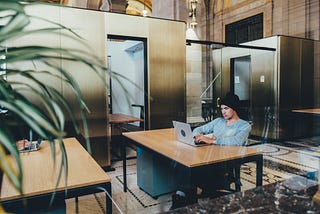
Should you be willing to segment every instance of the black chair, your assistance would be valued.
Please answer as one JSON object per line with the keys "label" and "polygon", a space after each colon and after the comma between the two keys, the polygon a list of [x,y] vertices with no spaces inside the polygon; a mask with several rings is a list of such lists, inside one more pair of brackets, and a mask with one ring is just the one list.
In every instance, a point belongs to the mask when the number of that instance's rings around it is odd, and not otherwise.
{"label": "black chair", "polygon": [[[142,131],[144,130],[144,107],[143,105],[133,104],[130,106],[140,108],[140,119],[142,120],[139,124],[139,126],[138,126],[134,124],[128,124],[130,123],[123,124],[122,123],[120,127],[121,133],[125,132]],[[115,136],[113,137],[113,141],[124,142],[126,139],[121,135],[117,136]],[[134,150],[137,149],[133,145],[126,142],[125,143],[125,147],[129,147]],[[122,156],[120,153],[120,156],[117,155],[117,152],[113,152],[114,155],[119,157],[120,159],[114,159],[111,161],[116,161],[124,158]],[[114,145],[114,150],[118,150],[119,148],[115,145],[119,145],[117,144]],[[126,157],[126,159],[129,159],[136,158],[136,156],[131,156],[133,157]],[[121,148],[124,149],[126,148]]]}
{"label": "black chair", "polygon": [[201,108],[202,106],[202,117],[205,121],[206,122],[210,122],[213,118],[214,114],[213,116],[214,109],[213,111],[213,106],[212,101],[202,101]]}
{"label": "black chair", "polygon": [[[236,165],[222,167],[222,168],[218,169],[221,170],[224,175],[217,187],[212,187],[213,191],[204,193],[199,197],[204,197],[208,196],[212,198],[221,196],[223,195],[241,191],[241,186],[242,186],[240,173],[241,173],[242,164],[234,164]],[[246,141],[243,146],[248,146]],[[230,187],[234,184],[234,188]],[[250,124],[252,125],[252,123],[250,120]]]}
{"label": "black chair", "polygon": [[140,108],[140,119],[142,120],[139,125],[140,126],[137,126],[133,124],[123,124],[121,127],[122,132],[140,131],[144,130],[144,119],[145,115],[144,110],[144,106],[142,105],[134,104],[130,105],[133,107],[137,107]]}
{"label": "black chair", "polygon": [[[229,182],[229,188],[227,188],[227,191],[233,192],[237,192],[241,191],[241,185],[242,187],[240,172],[241,174],[241,169],[242,165],[240,164],[236,164],[236,165],[232,167],[227,171],[226,172],[227,176],[227,180],[225,181]],[[248,146],[248,138],[247,140],[244,144],[244,146]],[[234,182],[235,186],[234,190],[233,188],[232,190],[231,186]],[[248,121],[250,124],[252,127],[252,121]]]}

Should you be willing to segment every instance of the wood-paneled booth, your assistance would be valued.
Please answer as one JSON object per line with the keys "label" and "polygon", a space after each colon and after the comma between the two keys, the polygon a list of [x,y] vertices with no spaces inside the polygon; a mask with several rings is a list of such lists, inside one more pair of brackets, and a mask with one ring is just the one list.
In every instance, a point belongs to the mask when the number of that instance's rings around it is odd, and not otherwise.
{"label": "wood-paneled booth", "polygon": [[[67,7],[63,7],[43,4],[39,5],[28,6],[27,12],[36,16],[44,18],[70,28],[83,38],[86,44],[76,42],[60,34],[43,34],[27,35],[24,39],[14,40],[9,44],[16,46],[24,44],[37,44],[67,48],[75,48],[87,52],[107,65],[108,57],[108,48],[107,39],[110,35],[133,38],[144,41],[143,82],[144,95],[145,129],[172,127],[172,120],[186,121],[185,94],[185,48],[185,36],[186,24],[182,22],[112,13]],[[70,72],[78,83],[90,112],[87,116],[89,123],[89,133],[92,140],[91,144],[93,156],[101,166],[110,166],[109,145],[107,141],[108,134],[109,88],[105,86],[99,77],[92,72],[89,72],[87,67],[61,60],[58,64]],[[43,75],[39,75],[42,81],[53,86],[63,93],[72,106],[72,110],[76,113],[76,118],[80,120],[80,112],[73,96],[61,79],[52,80]],[[40,27],[49,27],[50,23],[46,23],[38,19],[34,19],[29,27],[36,29]],[[16,65],[25,68],[34,66],[33,62]],[[37,68],[46,69],[45,65],[37,63]],[[122,103],[122,105],[131,105],[131,103]],[[31,96],[34,102],[39,102]],[[104,78],[109,79],[108,74]]]}

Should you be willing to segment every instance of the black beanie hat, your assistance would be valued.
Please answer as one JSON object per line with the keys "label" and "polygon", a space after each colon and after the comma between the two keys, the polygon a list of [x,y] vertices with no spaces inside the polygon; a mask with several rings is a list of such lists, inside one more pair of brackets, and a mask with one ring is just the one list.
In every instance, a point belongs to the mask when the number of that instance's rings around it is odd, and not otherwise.
{"label": "black beanie hat", "polygon": [[229,91],[226,95],[221,101],[220,105],[225,105],[237,112],[240,104],[240,101],[238,96],[230,92]]}

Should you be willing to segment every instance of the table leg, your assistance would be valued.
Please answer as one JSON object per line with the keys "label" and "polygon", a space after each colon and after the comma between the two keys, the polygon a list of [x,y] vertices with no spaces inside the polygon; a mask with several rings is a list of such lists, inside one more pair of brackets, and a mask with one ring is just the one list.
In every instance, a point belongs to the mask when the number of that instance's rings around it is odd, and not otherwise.
{"label": "table leg", "polygon": [[112,214],[112,196],[111,187],[111,183],[107,183],[106,186],[107,193],[106,194],[106,213],[108,214]]}
{"label": "table leg", "polygon": [[79,206],[78,201],[78,197],[75,197],[75,207],[76,213],[79,213]]}
{"label": "table leg", "polygon": [[124,138],[121,142],[121,155],[123,163],[123,191],[126,192],[127,192],[127,182],[126,167],[126,141]]}
{"label": "table leg", "polygon": [[264,156],[260,155],[257,157],[256,166],[256,186],[262,186],[263,169],[263,157]]}
{"label": "table leg", "polygon": [[235,182],[235,189],[237,192],[241,191],[241,182],[240,173],[241,165],[236,165],[235,169],[234,167]]}

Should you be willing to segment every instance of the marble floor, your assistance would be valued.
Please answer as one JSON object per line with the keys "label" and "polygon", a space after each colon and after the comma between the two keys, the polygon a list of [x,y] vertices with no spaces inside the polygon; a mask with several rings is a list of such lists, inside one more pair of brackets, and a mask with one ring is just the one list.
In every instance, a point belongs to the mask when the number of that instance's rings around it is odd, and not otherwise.
{"label": "marble floor", "polygon": [[[257,141],[251,140],[251,147],[256,148],[262,151],[264,156],[263,177],[263,185],[291,178],[295,176],[299,176],[317,181],[320,158],[320,137],[314,137],[312,138],[281,142],[262,143]],[[115,170],[108,173],[112,180],[113,213],[160,213],[168,211],[171,205],[171,194],[164,195],[157,198],[152,198],[138,187],[136,181],[136,159],[132,158],[127,161],[128,192],[124,193],[122,187],[122,161],[113,161],[112,166]],[[77,206],[75,206],[74,200],[70,199],[67,203],[67,213],[103,213],[105,210],[105,199],[103,194],[97,194],[81,197]],[[255,166],[248,163],[241,168],[241,174],[242,190],[250,189],[255,187]],[[131,150],[129,156],[134,156],[135,152]]]}

